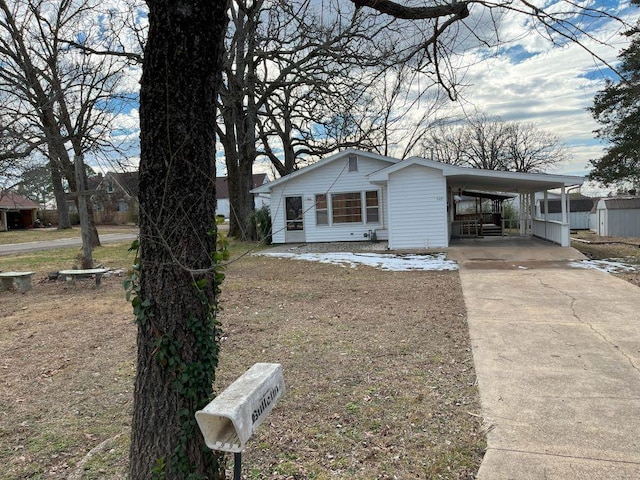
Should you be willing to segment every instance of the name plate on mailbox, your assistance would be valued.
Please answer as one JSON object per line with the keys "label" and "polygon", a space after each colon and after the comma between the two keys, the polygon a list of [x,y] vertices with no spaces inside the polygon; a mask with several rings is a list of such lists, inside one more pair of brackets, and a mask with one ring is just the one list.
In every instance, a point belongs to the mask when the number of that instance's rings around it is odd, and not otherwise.
{"label": "name plate on mailbox", "polygon": [[197,422],[204,437],[206,445],[211,449],[237,453],[241,452],[246,442],[268,415],[285,391],[283,373],[281,364],[261,363],[256,363],[204,408],[195,414]]}

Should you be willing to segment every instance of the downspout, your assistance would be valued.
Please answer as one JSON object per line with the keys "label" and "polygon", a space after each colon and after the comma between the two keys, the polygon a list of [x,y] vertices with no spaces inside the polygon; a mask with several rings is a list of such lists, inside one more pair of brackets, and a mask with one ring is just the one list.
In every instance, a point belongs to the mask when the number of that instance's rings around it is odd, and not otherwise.
{"label": "downspout", "polygon": [[580,187],[580,185],[576,185],[567,189],[564,184],[561,189],[562,199],[561,197],[562,215],[562,223],[566,225],[568,229],[569,234],[567,239],[568,245],[560,245],[565,246],[570,246],[570,222],[569,218],[570,214],[570,203],[569,192],[576,189]]}

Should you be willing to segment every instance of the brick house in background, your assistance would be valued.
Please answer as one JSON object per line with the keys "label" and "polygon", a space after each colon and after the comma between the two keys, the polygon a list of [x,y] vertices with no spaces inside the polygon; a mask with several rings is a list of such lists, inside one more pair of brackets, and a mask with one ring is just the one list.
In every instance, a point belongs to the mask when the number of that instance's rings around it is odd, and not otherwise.
{"label": "brick house in background", "polygon": [[139,211],[138,196],[138,172],[109,172],[89,178],[89,190],[96,191],[91,197],[96,223],[103,224],[116,224],[137,223]]}
{"label": "brick house in background", "polygon": [[[138,172],[109,172],[89,178],[89,190],[95,191],[91,198],[97,224],[114,224],[137,223],[139,211],[138,197]],[[227,177],[216,177],[216,189],[217,203],[216,214],[229,218],[230,212],[228,181]],[[266,174],[253,174],[253,188],[266,184],[269,180]],[[255,201],[256,209],[269,204],[268,198],[256,196]]]}

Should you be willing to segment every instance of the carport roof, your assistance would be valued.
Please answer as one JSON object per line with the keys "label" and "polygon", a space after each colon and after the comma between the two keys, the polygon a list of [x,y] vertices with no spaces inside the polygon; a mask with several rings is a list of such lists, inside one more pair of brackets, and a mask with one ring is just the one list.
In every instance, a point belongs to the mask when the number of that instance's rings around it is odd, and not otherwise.
{"label": "carport roof", "polygon": [[454,189],[492,191],[520,193],[549,190],[563,187],[582,185],[584,177],[562,175],[489,170],[451,165],[417,157],[413,157],[389,166],[369,175],[369,180],[374,183],[387,183],[390,174],[413,165],[441,170],[446,178],[448,186]]}

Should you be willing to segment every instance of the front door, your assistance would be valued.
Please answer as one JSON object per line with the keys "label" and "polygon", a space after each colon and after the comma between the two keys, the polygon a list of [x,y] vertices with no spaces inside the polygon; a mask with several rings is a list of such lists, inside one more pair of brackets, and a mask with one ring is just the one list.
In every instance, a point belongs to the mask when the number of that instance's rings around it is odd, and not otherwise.
{"label": "front door", "polygon": [[285,197],[286,219],[285,243],[299,243],[305,241],[303,206],[302,196],[293,196],[291,197]]}

